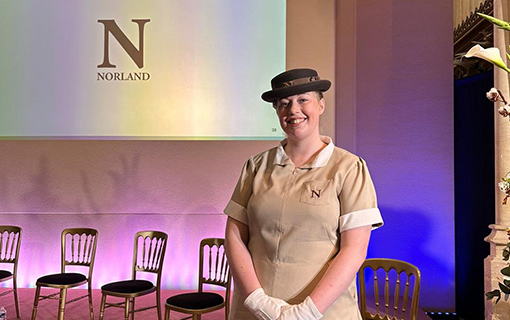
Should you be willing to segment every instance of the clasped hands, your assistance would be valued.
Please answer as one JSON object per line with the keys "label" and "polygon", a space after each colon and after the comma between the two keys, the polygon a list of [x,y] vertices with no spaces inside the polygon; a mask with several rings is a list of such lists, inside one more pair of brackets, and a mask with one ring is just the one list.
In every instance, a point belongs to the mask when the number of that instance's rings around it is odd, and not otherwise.
{"label": "clasped hands", "polygon": [[259,320],[317,320],[322,318],[322,314],[318,310],[310,297],[307,297],[302,303],[295,305],[290,305],[283,300],[266,295],[262,288],[258,288],[249,295],[244,302],[245,307]]}

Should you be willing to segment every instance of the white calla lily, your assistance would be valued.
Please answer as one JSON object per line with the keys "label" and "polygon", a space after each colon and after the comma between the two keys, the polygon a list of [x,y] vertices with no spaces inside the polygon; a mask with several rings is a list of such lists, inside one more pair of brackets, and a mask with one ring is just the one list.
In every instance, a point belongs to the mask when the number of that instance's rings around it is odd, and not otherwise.
{"label": "white calla lily", "polygon": [[501,57],[499,49],[495,47],[488,48],[486,49],[479,45],[474,45],[464,56],[468,58],[472,57],[481,58],[510,73],[510,70],[503,61]]}

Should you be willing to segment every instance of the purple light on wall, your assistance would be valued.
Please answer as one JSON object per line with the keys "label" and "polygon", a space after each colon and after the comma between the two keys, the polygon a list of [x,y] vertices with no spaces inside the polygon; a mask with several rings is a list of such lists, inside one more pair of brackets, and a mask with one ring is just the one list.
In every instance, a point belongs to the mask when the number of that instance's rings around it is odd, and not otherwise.
{"label": "purple light on wall", "polygon": [[[452,30],[452,12],[451,3],[440,1],[425,2],[391,1],[381,1],[380,3],[360,4],[358,11],[356,139],[356,153],[367,161],[378,195],[379,204],[386,226],[373,232],[369,252],[370,257],[394,258],[407,261],[419,267],[422,274],[421,307],[445,310],[452,309],[455,303],[454,216],[453,161],[453,77],[451,64],[452,48],[452,34],[441,30]],[[371,21],[370,27],[362,21]],[[375,32],[373,25],[379,26]]]}

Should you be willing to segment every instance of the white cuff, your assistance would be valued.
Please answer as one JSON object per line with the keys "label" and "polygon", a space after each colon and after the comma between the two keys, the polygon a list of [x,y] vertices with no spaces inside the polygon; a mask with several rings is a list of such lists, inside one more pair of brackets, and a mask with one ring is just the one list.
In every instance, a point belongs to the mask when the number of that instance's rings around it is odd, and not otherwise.
{"label": "white cuff", "polygon": [[370,208],[356,211],[340,216],[340,232],[341,232],[358,227],[364,226],[371,225],[373,230],[382,226],[383,224],[383,220],[380,212],[378,208]]}

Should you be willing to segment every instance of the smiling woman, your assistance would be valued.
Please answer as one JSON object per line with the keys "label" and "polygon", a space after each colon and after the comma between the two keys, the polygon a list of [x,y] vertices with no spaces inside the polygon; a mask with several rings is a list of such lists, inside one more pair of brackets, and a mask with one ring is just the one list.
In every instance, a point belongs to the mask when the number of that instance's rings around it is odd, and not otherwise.
{"label": "smiling woman", "polygon": [[355,275],[366,256],[371,230],[384,224],[377,206],[374,187],[364,160],[334,145],[329,137],[321,136],[319,132],[319,119],[325,109],[325,102],[321,92],[328,90],[331,84],[328,80],[322,80],[314,69],[293,69],[280,74],[271,81],[272,90],[265,92],[262,99],[273,104],[286,138],[276,147],[254,156],[246,162],[232,197],[224,211],[229,216],[226,228],[226,250],[236,285],[232,305],[231,319],[286,320],[311,319],[332,319],[356,320],[361,318],[357,305]]}

